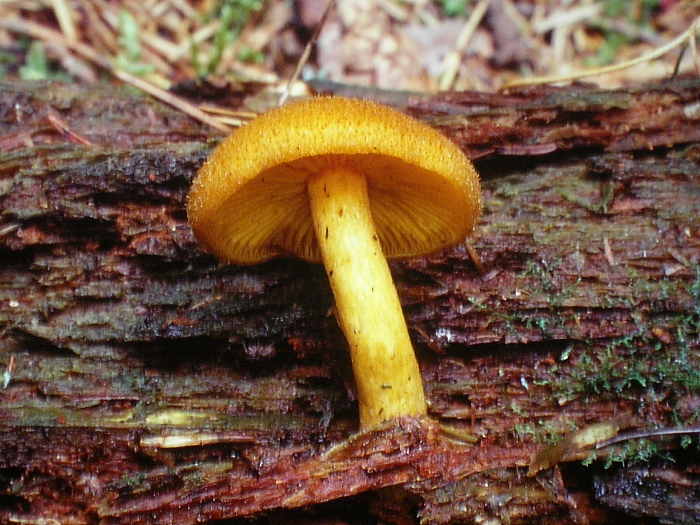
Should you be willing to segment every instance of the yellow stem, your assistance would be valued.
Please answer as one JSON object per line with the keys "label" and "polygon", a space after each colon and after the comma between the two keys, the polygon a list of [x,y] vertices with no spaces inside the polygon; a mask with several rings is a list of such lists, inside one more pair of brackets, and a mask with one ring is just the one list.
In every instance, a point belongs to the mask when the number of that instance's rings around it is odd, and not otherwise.
{"label": "yellow stem", "polygon": [[366,430],[401,415],[421,416],[426,414],[426,406],[420,373],[396,290],[373,223],[365,177],[343,167],[325,170],[309,180],[308,189],[315,229],[322,257],[335,299],[338,319],[349,345],[359,397],[361,430]]}

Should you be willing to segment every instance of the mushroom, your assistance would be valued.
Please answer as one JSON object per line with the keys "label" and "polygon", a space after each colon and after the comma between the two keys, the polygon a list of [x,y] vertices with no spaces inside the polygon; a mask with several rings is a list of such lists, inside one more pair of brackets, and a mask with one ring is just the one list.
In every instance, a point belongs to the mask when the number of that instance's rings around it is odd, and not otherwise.
{"label": "mushroom", "polygon": [[473,228],[481,211],[479,177],[468,159],[451,141],[430,127],[399,112],[373,102],[333,97],[319,97],[269,111],[234,132],[211,153],[192,185],[187,204],[188,217],[196,237],[207,250],[224,260],[239,264],[257,264],[278,256],[294,256],[312,262],[323,262],[334,295],[338,322],[347,339],[357,386],[361,429],[365,431],[400,415],[425,416],[427,411],[421,376],[387,259],[430,253],[460,243]]}

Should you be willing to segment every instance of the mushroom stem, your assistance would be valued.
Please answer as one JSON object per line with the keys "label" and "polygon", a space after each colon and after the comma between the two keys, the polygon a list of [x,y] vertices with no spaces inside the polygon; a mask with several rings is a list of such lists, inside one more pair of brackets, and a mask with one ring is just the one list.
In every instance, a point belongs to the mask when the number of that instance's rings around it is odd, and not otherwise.
{"label": "mushroom stem", "polygon": [[422,416],[426,414],[426,405],[420,373],[399,300],[372,218],[366,180],[364,176],[343,167],[333,167],[311,177],[307,185],[315,230],[323,261],[335,299],[338,320],[348,342],[358,391],[361,429],[367,430],[400,415]]}

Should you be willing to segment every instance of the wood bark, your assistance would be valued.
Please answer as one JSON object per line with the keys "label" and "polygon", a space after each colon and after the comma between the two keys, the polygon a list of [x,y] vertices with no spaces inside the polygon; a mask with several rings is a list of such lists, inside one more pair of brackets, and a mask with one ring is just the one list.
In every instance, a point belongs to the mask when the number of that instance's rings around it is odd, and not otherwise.
{"label": "wood bark", "polygon": [[[449,93],[437,96],[391,95],[394,105],[440,129],[473,158],[482,176],[485,208],[477,230],[464,245],[427,257],[391,264],[419,359],[429,404],[429,420],[400,419],[372,432],[358,434],[354,388],[343,339],[332,315],[332,298],[321,267],[287,259],[250,267],[225,266],[199,250],[186,222],[184,200],[195,171],[221,136],[173,110],[124,89],[39,83],[0,84],[0,360],[5,368],[0,384],[0,520],[10,523],[203,523],[223,519],[245,519],[260,523],[475,523],[610,523],[635,516],[647,523],[699,523],[700,485],[697,432],[700,396],[700,81],[694,79],[630,90],[602,91],[586,86],[528,89],[499,94]],[[667,427],[688,433],[642,437],[595,448],[616,434]],[[249,89],[223,95],[233,107],[248,103]]]}

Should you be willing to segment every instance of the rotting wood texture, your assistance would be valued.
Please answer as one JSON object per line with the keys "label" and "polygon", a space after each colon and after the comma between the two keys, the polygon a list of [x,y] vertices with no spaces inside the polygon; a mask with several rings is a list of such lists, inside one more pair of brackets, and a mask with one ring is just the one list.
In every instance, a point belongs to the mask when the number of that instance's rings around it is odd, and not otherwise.
{"label": "rotting wood texture", "polygon": [[[402,97],[398,105],[444,132],[474,157],[483,178],[485,209],[477,231],[466,244],[440,254],[391,264],[421,364],[432,421],[401,420],[367,435],[354,435],[357,422],[349,363],[331,312],[331,296],[321,268],[290,260],[249,267],[224,266],[199,251],[186,223],[183,202],[197,168],[220,137],[168,108],[118,89],[47,84],[0,84],[0,362],[5,366],[0,401],[0,519],[10,523],[197,523],[249,515],[260,523],[315,522],[456,523],[496,520],[513,523],[609,523],[627,516],[659,517],[670,523],[699,522],[697,495],[700,487],[697,439],[692,435],[632,441],[595,451],[591,446],[545,447],[592,425],[623,421],[622,429],[696,426],[700,404],[700,108],[700,82],[691,79],[643,89],[607,92],[586,87],[533,89],[505,94],[452,93],[433,97]],[[529,463],[537,452],[546,460],[540,473],[527,477]]]}

